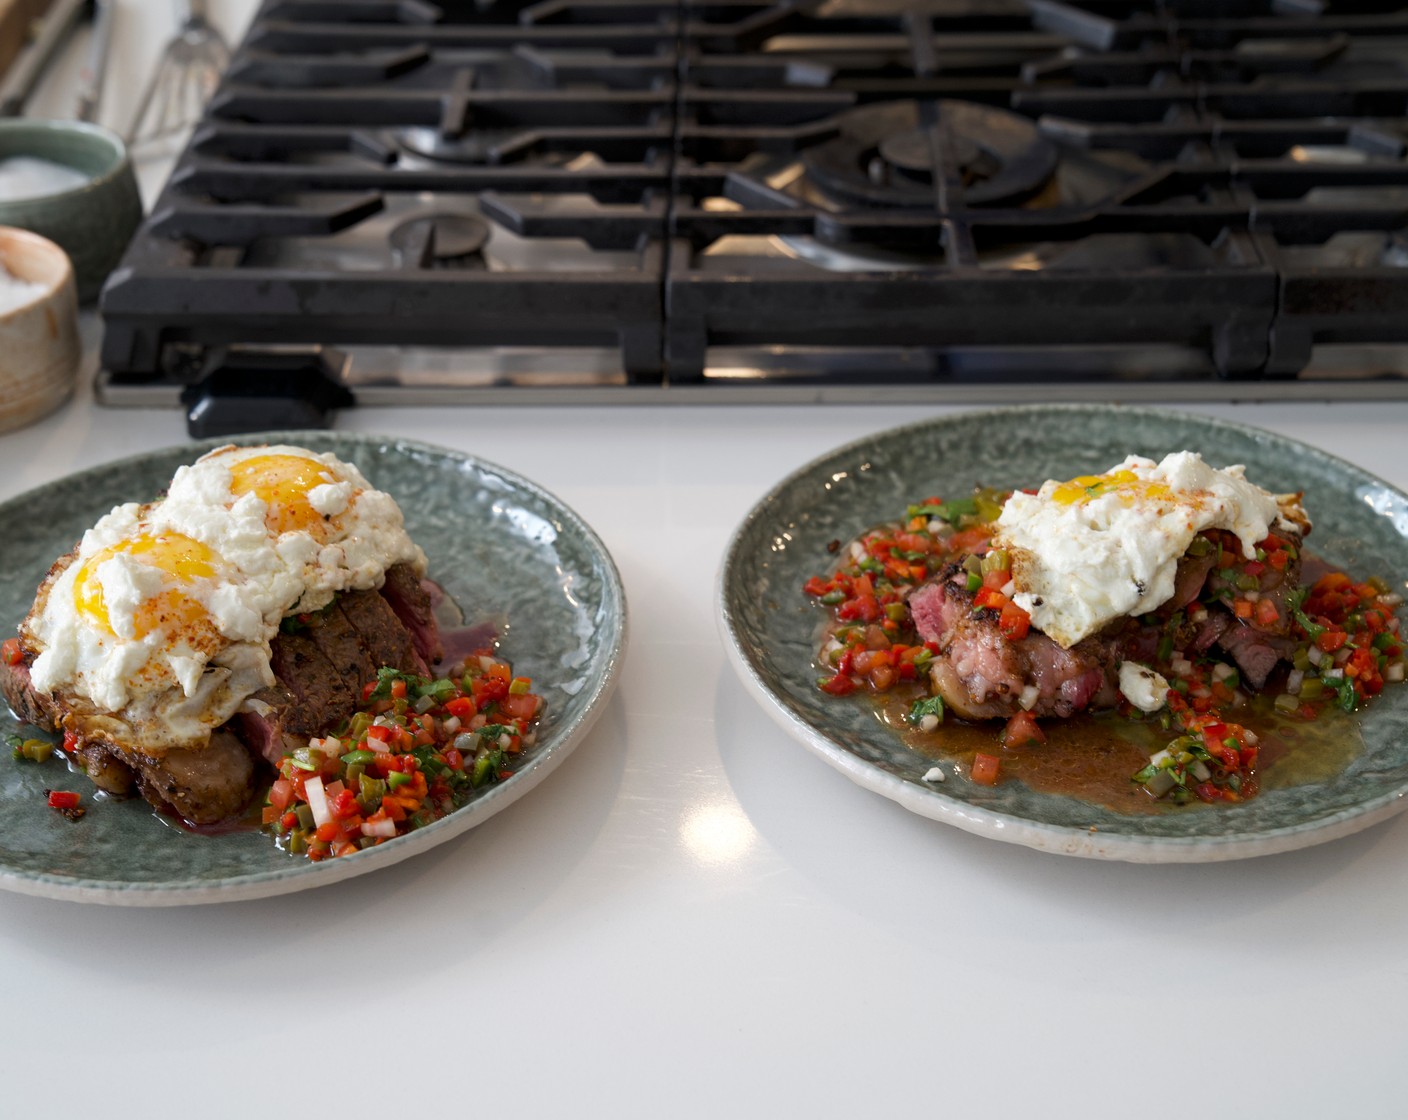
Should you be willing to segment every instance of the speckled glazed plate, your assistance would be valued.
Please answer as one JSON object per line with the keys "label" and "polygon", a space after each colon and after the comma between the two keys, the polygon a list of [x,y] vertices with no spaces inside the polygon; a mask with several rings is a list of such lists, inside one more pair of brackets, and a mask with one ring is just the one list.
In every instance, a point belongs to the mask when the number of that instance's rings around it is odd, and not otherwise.
{"label": "speckled glazed plate", "polygon": [[[477,603],[492,604],[492,614],[506,623],[500,650],[546,699],[538,739],[508,779],[483,791],[458,811],[435,824],[352,856],[315,864],[279,851],[268,836],[252,829],[202,836],[171,825],[140,802],[85,798],[89,812],[73,824],[47,808],[41,790],[57,785],[90,793],[87,778],[69,775],[57,757],[40,766],[0,758],[0,887],[47,897],[122,905],[184,905],[268,896],[319,886],[387,866],[458,836],[513,803],[547,776],[585,735],[615,685],[624,650],[626,609],[619,575],[599,538],[576,514],[543,489],[516,474],[454,451],[396,439],[321,432],[283,432],[239,438],[238,443],[287,442],[331,452],[357,465],[371,482],[399,500],[411,536],[426,551],[431,573],[474,623]],[[67,477],[0,505],[0,535],[6,554],[0,577],[0,628],[10,634],[27,611],[38,583],[55,558],[66,551],[97,518],[122,501],[151,499],[164,489],[176,467],[216,445],[214,441],[150,453]],[[0,703],[0,732],[8,734],[19,726]]]}
{"label": "speckled glazed plate", "polygon": [[1128,816],[1068,797],[1038,793],[1013,780],[985,788],[956,775],[940,786],[922,781],[933,760],[912,750],[878,721],[864,698],[831,699],[817,689],[813,657],[821,616],[800,590],[807,577],[831,570],[827,542],[849,539],[925,494],[960,495],[978,484],[1009,488],[1105,470],[1133,451],[1156,459],[1173,450],[1197,450],[1217,466],[1245,462],[1250,478],[1273,490],[1302,489],[1315,526],[1310,546],[1321,556],[1360,575],[1379,573],[1399,587],[1408,575],[1408,497],[1378,479],[1317,449],[1252,428],[1172,412],[1109,407],[1041,406],[964,414],[879,433],[828,454],[785,479],[754,507],[733,537],[720,570],[717,611],[732,661],[746,687],[784,729],[857,783],[926,816],[989,837],[1063,854],[1141,862],[1189,862],[1225,860],[1295,849],[1350,834],[1403,809],[1408,788],[1408,687],[1391,688],[1359,717],[1365,748],[1340,774],[1324,782],[1266,791],[1247,803],[1230,806],[1194,806],[1166,814]]}

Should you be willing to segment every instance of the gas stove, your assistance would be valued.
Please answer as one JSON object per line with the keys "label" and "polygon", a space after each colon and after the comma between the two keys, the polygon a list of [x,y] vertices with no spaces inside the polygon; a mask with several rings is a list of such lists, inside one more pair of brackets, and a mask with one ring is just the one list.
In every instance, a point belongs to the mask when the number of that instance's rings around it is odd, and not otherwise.
{"label": "gas stove", "polygon": [[347,403],[674,400],[1408,396],[1408,7],[1377,1],[1258,0],[1064,3],[1057,0],[810,0],[803,2],[627,0],[272,0],[262,6],[169,182],[104,293],[101,399],[111,404],[187,403],[194,432],[320,420]]}

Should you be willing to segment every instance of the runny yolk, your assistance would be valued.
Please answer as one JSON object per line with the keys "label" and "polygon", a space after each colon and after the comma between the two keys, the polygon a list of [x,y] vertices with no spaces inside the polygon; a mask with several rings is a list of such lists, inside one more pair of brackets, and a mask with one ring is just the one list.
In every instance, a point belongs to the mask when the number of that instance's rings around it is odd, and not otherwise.
{"label": "runny yolk", "polygon": [[1058,485],[1052,492],[1051,499],[1058,504],[1067,505],[1082,503],[1113,493],[1124,506],[1131,506],[1138,502],[1156,503],[1174,501],[1174,491],[1166,483],[1142,479],[1132,471],[1125,469],[1103,475],[1081,476]]}
{"label": "runny yolk", "polygon": [[78,610],[107,632],[114,633],[102,585],[96,573],[102,564],[120,554],[127,555],[141,564],[164,572],[177,586],[170,586],[140,605],[134,613],[134,634],[139,640],[159,627],[172,634],[195,625],[208,617],[205,608],[182,590],[197,580],[215,578],[219,555],[200,542],[176,532],[163,532],[153,535],[141,535],[105,548],[84,562],[75,579],[74,598]]}
{"label": "runny yolk", "polygon": [[309,532],[321,540],[326,536],[326,524],[323,516],[309,504],[308,492],[315,487],[338,481],[331,469],[321,462],[299,456],[272,454],[246,458],[232,465],[232,496],[236,499],[251,492],[267,503],[266,525],[275,534],[301,530]]}

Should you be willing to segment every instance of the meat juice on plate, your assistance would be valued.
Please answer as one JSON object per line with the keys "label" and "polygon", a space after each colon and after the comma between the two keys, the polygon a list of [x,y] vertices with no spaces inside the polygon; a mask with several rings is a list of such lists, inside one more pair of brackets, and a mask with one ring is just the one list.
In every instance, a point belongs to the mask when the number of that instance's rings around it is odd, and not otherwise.
{"label": "meat juice on plate", "polygon": [[843,563],[832,576],[810,579],[804,590],[833,612],[821,643],[819,688],[834,695],[869,692],[882,721],[919,752],[957,760],[959,775],[983,785],[1015,778],[1042,792],[1069,794],[1128,813],[1161,812],[1182,804],[1246,800],[1263,787],[1318,781],[1341,770],[1363,746],[1352,712],[1404,673],[1396,597],[1376,578],[1361,582],[1304,559],[1301,545],[1311,526],[1297,494],[1272,495],[1248,482],[1239,466],[1217,472],[1186,451],[1158,463],[1132,456],[1110,471],[1010,495],[983,489],[958,500],[929,499],[845,546],[832,542]]}

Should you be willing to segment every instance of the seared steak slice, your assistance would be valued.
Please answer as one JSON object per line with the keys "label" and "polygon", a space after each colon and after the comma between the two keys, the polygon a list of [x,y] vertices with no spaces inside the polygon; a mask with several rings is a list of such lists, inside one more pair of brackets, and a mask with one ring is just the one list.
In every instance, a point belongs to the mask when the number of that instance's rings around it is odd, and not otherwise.
{"label": "seared steak slice", "polygon": [[374,592],[354,592],[343,596],[337,601],[337,607],[359,638],[373,667],[388,666],[422,675],[428,675],[428,670],[415,647],[410,634],[383,596]]}
{"label": "seared steak slice", "polygon": [[345,680],[307,632],[279,635],[272,644],[271,668],[279,682],[291,694],[292,702],[281,710],[283,732],[306,736],[319,734],[336,723],[348,713],[358,697],[348,697],[352,688],[360,689],[360,682]]}
{"label": "seared steak slice", "polygon": [[1120,657],[1114,643],[1094,636],[1067,650],[1034,629],[1019,641],[1010,641],[1000,632],[996,611],[973,611],[973,594],[966,589],[964,573],[959,565],[951,564],[938,578],[912,593],[908,604],[921,638],[939,645],[931,672],[934,686],[947,705],[962,717],[980,719],[1009,717],[1024,707],[1020,700],[1028,687],[1037,690],[1025,707],[1035,715],[1066,717],[1089,707],[1111,707],[1118,702],[1117,674]]}
{"label": "seared steak slice", "polygon": [[279,684],[256,694],[236,719],[236,729],[249,748],[275,766],[290,749],[306,744],[308,737],[325,734],[350,715],[361,698],[363,688],[383,665],[425,676],[428,672],[408,632],[386,599],[374,591],[346,593],[312,619],[306,629],[290,634],[281,634],[273,641],[271,663]]}
{"label": "seared steak slice", "polygon": [[51,701],[33,689],[28,665],[22,662],[12,665],[0,665],[0,688],[9,707],[19,720],[50,732],[58,730],[58,717]]}
{"label": "seared steak slice", "polygon": [[1263,689],[1269,676],[1281,660],[1293,655],[1296,644],[1291,638],[1266,632],[1252,625],[1238,621],[1228,627],[1217,640],[1217,646],[1230,654],[1237,665],[1244,680],[1255,690]]}
{"label": "seared steak slice", "polygon": [[346,685],[342,692],[351,702],[347,707],[348,713],[360,698],[362,686],[368,681],[375,678],[378,666],[368,651],[361,636],[337,604],[333,603],[315,616],[305,633],[327,660],[333,670]]}
{"label": "seared steak slice", "polygon": [[388,569],[381,592],[410,634],[416,649],[427,665],[434,665],[442,661],[443,651],[432,599],[423,582],[409,565],[400,564]]}
{"label": "seared steak slice", "polygon": [[129,759],[136,771],[138,788],[152,805],[167,807],[192,824],[213,824],[238,814],[248,803],[254,791],[254,765],[250,752],[233,733],[219,728],[212,734],[209,745],[201,749],[177,749],[169,751],[159,760],[133,754]]}

